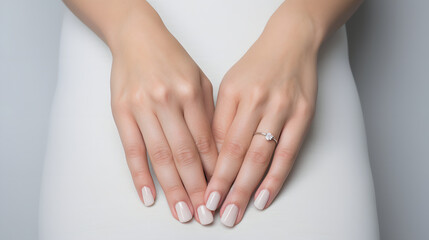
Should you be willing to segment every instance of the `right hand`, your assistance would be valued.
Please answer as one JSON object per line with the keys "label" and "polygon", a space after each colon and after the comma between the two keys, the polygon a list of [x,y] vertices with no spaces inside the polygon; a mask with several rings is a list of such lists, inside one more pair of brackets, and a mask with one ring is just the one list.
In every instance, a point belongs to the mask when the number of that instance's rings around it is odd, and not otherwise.
{"label": "right hand", "polygon": [[179,43],[169,32],[163,24],[151,25],[146,25],[122,31],[116,39],[114,49],[110,45],[113,56],[113,62],[111,76],[111,102],[113,114],[121,139],[130,171],[139,196],[145,205],[149,206],[153,204],[156,193],[153,181],[149,170],[146,152],[147,152],[158,180],[165,194],[171,211],[174,217],[181,222],[188,222],[194,215],[201,224],[210,224],[213,219],[212,213],[205,207],[204,196],[207,184],[205,176],[209,179],[213,173],[216,160],[218,154],[210,126],[214,111],[214,107],[211,83],[194,61]]}

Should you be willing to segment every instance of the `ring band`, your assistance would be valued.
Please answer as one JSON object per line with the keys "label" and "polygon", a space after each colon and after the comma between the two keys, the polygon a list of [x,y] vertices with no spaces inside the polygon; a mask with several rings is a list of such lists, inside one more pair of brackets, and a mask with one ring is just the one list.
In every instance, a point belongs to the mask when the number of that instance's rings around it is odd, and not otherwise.
{"label": "ring band", "polygon": [[268,141],[274,141],[277,145],[278,141],[270,132],[267,133],[263,132],[257,132],[253,135],[262,135],[266,137],[264,138]]}

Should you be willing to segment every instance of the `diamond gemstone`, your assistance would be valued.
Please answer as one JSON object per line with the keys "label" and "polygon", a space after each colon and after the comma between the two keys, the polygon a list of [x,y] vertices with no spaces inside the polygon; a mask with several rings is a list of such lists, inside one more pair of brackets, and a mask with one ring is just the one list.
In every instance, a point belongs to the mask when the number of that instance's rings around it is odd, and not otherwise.
{"label": "diamond gemstone", "polygon": [[275,137],[270,133],[267,133],[265,136],[266,140],[271,140]]}

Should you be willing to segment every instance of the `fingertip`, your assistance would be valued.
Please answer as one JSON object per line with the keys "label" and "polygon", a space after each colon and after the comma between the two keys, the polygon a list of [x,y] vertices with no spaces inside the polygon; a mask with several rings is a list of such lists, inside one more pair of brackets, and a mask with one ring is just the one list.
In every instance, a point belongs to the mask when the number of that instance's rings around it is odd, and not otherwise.
{"label": "fingertip", "polygon": [[201,225],[208,225],[212,223],[213,221],[213,213],[204,205],[200,205],[197,210],[197,216],[198,220]]}
{"label": "fingertip", "polygon": [[214,192],[211,192],[206,202],[206,206],[209,210],[214,211],[216,210],[219,204],[221,197],[220,193],[216,191],[212,191]]}
{"label": "fingertip", "polygon": [[270,192],[266,189],[262,189],[261,192],[260,190],[254,201],[254,205],[256,209],[260,210],[264,210],[267,206],[268,201],[270,196]]}
{"label": "fingertip", "polygon": [[239,209],[237,205],[232,203],[227,205],[222,213],[221,220],[222,224],[228,227],[232,227],[236,225],[238,215],[239,215]]}
{"label": "fingertip", "polygon": [[155,195],[156,197],[155,191],[154,191],[150,188],[148,186],[144,186],[141,191],[142,191],[142,196],[143,204],[147,207],[149,207],[153,205],[155,201]]}
{"label": "fingertip", "polygon": [[183,201],[179,201],[181,202],[177,202],[175,206],[175,209],[178,219],[181,223],[185,223],[190,221],[193,217],[193,215],[190,209],[191,209],[187,203]]}

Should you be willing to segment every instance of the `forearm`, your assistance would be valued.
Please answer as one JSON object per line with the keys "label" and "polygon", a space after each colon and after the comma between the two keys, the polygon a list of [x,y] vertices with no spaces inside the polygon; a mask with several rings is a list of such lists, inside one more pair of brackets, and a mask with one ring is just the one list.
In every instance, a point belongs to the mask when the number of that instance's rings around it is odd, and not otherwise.
{"label": "forearm", "polygon": [[160,18],[156,12],[146,1],[138,0],[63,0],[70,10],[95,32],[111,49],[116,47],[121,37],[126,36],[130,38],[143,34],[150,35],[158,29],[163,28],[163,24]]}
{"label": "forearm", "polygon": [[346,22],[361,4],[362,0],[286,0],[271,17],[264,31],[264,35],[268,35],[278,47],[298,46],[311,47],[317,50],[326,37]]}

